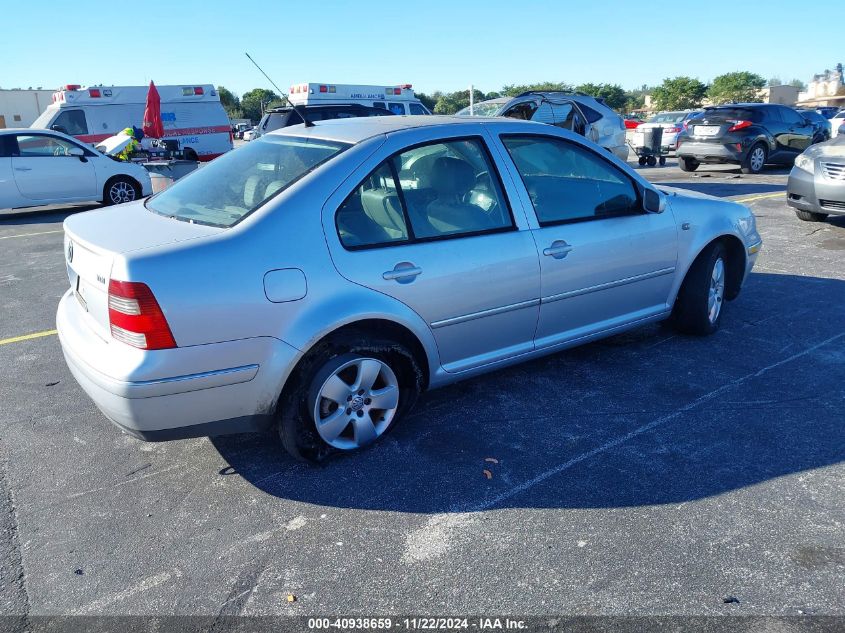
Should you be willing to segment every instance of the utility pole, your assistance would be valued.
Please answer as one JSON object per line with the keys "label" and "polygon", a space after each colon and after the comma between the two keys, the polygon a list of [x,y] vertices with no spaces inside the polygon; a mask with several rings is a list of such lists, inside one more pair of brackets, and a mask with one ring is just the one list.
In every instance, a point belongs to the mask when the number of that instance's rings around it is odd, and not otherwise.
{"label": "utility pole", "polygon": [[469,112],[470,116],[474,116],[474,88],[472,84],[470,84],[469,89]]}

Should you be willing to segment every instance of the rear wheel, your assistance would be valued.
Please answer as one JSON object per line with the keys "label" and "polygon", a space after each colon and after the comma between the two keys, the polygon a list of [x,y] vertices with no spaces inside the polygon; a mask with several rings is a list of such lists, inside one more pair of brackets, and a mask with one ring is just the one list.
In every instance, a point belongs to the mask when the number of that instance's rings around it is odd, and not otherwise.
{"label": "rear wheel", "polygon": [[682,171],[686,172],[690,172],[695,171],[699,167],[700,163],[696,160],[692,158],[682,157],[678,157],[679,166]]}
{"label": "rear wheel", "polygon": [[657,164],[657,159],[653,156],[648,156],[647,158],[647,162],[648,166],[653,167]]}
{"label": "rear wheel", "polygon": [[641,166],[645,166],[647,161],[647,158],[644,156],[640,156],[638,160],[639,165]]}
{"label": "rear wheel", "polygon": [[804,221],[811,222],[821,222],[826,220],[828,214],[811,212],[795,209],[796,216],[800,219]]}
{"label": "rear wheel", "polygon": [[677,297],[672,316],[673,324],[680,332],[696,335],[708,335],[714,333],[720,325],[725,294],[727,275],[727,260],[725,248],[721,243],[715,242],[707,247],[697,258],[688,271]]}
{"label": "rear wheel", "polygon": [[666,165],[666,158],[665,156],[661,156],[659,159],[659,164],[661,167]]}
{"label": "rear wheel", "polygon": [[137,182],[130,178],[125,176],[119,176],[108,181],[104,188],[103,202],[107,205],[113,205],[131,202],[141,197],[141,189]]}
{"label": "rear wheel", "polygon": [[759,174],[763,169],[767,159],[767,150],[764,144],[758,142],[747,153],[741,164],[741,171],[745,174]]}
{"label": "rear wheel", "polygon": [[415,357],[404,345],[386,339],[370,339],[357,335],[347,335],[322,343],[305,358],[296,373],[303,378],[284,392],[279,404],[278,431],[283,445],[290,454],[303,461],[320,462],[333,455],[354,451],[367,447],[395,427],[397,423],[412,407],[422,389],[422,372]]}

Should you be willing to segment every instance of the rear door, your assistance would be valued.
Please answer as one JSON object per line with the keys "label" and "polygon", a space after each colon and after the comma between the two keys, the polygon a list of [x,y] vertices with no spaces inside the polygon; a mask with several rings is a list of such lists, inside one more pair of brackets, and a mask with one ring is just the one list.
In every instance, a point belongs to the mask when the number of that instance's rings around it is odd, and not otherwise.
{"label": "rear door", "polygon": [[812,139],[814,131],[814,127],[810,124],[808,124],[806,119],[790,108],[778,105],[777,109],[783,122],[784,127],[782,136],[778,141],[788,153],[794,155],[802,152],[812,144]]}
{"label": "rear door", "polygon": [[514,193],[502,180],[482,136],[444,136],[441,128],[422,129],[414,137],[421,142],[408,149],[406,144],[390,138],[381,153],[356,172],[324,206],[323,221],[333,260],[339,272],[351,281],[398,299],[422,317],[431,329],[436,340],[442,365],[447,371],[458,372],[530,351],[538,314],[539,292],[539,269],[536,249],[523,214],[513,214],[507,193]]}
{"label": "rear door", "polygon": [[13,172],[17,188],[22,197],[45,203],[53,201],[92,200],[98,197],[96,174],[93,164],[86,158],[69,155],[70,150],[77,146],[62,138],[47,134],[34,133],[16,135],[17,148],[11,159]]}

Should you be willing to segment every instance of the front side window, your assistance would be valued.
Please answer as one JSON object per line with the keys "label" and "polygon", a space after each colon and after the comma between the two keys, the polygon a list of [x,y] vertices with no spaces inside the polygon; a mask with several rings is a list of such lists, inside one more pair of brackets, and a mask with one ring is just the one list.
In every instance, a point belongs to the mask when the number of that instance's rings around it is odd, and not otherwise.
{"label": "front side window", "polygon": [[531,136],[504,136],[502,140],[518,170],[531,199],[539,224],[545,225],[609,217],[638,212],[638,196],[632,181],[614,166],[588,149],[559,139]]}
{"label": "front side window", "polygon": [[506,111],[503,116],[521,120],[532,120],[533,117],[539,106],[535,102],[531,101],[530,102],[526,102],[515,105]]}
{"label": "front side window", "polygon": [[70,150],[76,146],[73,144],[57,137],[46,135],[17,135],[18,152],[17,155],[21,157],[40,157],[71,156]]}
{"label": "front side window", "polygon": [[170,187],[146,201],[147,209],[162,215],[185,221],[224,227],[232,226],[296,181],[349,147],[347,143],[300,137],[268,135],[224,155],[176,182]]}
{"label": "front side window", "polygon": [[800,126],[804,124],[803,118],[795,111],[789,108],[783,107],[778,109],[784,122],[790,125]]}
{"label": "front side window", "polygon": [[427,115],[428,113],[422,105],[415,103],[409,103],[410,115]]}
{"label": "front side window", "polygon": [[417,241],[477,234],[510,229],[514,226],[497,174],[482,143],[473,139],[423,145],[395,155],[383,163],[350,195],[337,212],[336,223],[341,242],[348,248],[372,247],[396,242]]}
{"label": "front side window", "polygon": [[85,115],[82,110],[65,110],[58,116],[51,126],[51,128],[56,129],[72,136],[83,135],[89,134]]}

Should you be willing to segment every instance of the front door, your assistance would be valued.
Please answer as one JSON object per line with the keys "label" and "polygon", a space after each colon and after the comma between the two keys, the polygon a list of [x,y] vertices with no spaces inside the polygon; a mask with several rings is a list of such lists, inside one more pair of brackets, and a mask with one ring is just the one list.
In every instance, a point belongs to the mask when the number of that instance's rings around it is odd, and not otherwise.
{"label": "front door", "polygon": [[536,348],[547,347],[666,312],[673,282],[677,255],[677,233],[671,210],[656,214],[643,211],[639,193],[632,179],[608,160],[586,147],[560,138],[526,135],[505,135],[502,141],[514,164],[536,214],[537,228],[533,231],[540,255],[541,277],[541,306],[535,341]]}
{"label": "front door", "polygon": [[17,134],[17,150],[12,152],[12,170],[17,188],[23,198],[45,202],[71,200],[90,200],[98,197],[95,169],[90,159],[70,155],[70,149],[79,147],[64,139],[47,134]]}
{"label": "front door", "polygon": [[436,140],[395,154],[377,166],[348,196],[339,208],[325,208],[324,225],[338,272],[350,280],[397,299],[419,314],[433,331],[444,370],[457,372],[532,350],[539,298],[539,265],[535,246],[530,232],[516,223],[499,178],[482,137]]}

